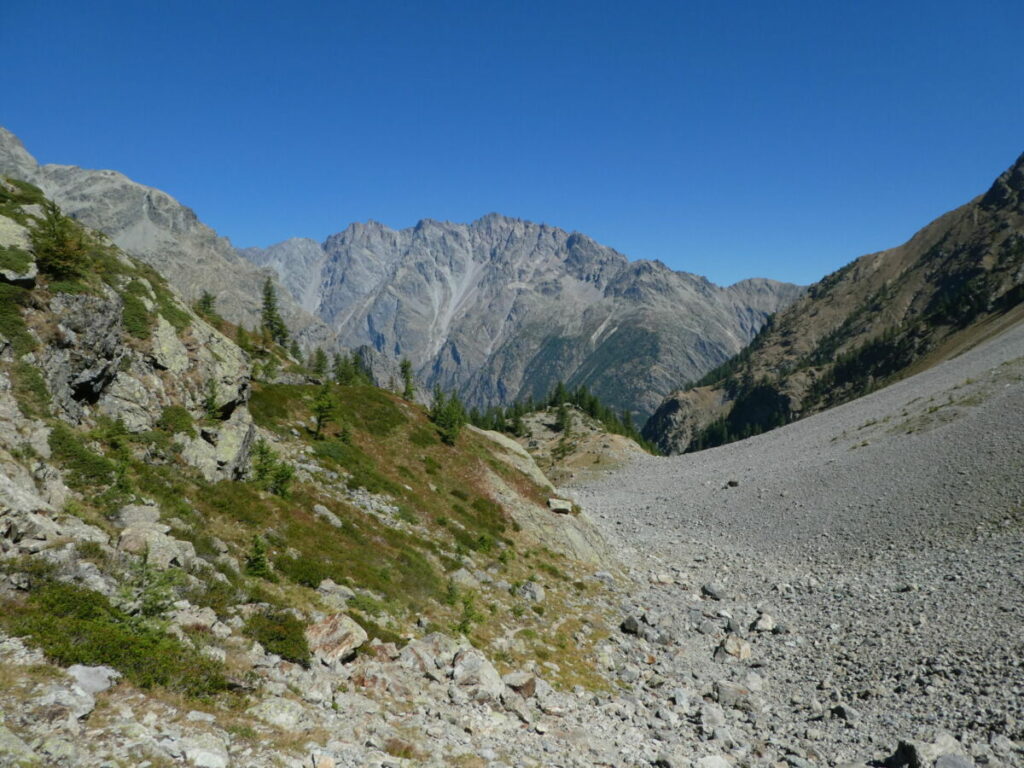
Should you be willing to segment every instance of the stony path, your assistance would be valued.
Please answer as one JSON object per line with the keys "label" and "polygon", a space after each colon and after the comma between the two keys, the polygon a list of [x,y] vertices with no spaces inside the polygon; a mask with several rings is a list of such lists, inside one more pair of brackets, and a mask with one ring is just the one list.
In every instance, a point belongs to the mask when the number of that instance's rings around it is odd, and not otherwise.
{"label": "stony path", "polygon": [[[731,740],[751,750],[759,740],[783,740],[790,764],[877,760],[891,755],[900,739],[934,740],[938,729],[958,738],[963,764],[1023,765],[1024,755],[1006,745],[1024,737],[1024,328],[1020,326],[950,362],[854,402],[756,438],[696,454],[667,458],[644,457],[601,481],[573,489],[645,587],[635,593],[628,611],[653,616],[659,628],[676,636],[697,681],[708,673],[705,634],[722,637],[734,632],[752,645],[752,657],[731,677],[742,682],[748,668],[764,680],[759,705],[751,712],[726,718]],[[748,628],[764,613],[780,625],[773,634]]]}

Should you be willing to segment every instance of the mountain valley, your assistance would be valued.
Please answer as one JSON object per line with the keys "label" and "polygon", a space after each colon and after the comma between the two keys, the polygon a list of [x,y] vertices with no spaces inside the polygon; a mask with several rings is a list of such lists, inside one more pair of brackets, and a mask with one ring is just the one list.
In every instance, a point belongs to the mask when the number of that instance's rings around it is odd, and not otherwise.
{"label": "mountain valley", "polygon": [[[864,257],[809,289],[753,279],[724,289],[653,262],[634,262],[582,235],[492,214],[468,225],[423,221],[409,231],[356,223],[323,244],[298,239],[240,256],[176,202],[109,172],[36,164],[10,133],[0,142],[0,329],[0,766],[32,767],[359,768],[366,766],[748,768],[1013,768],[1024,765],[1024,322],[1021,307],[1024,177],[1020,160],[986,194],[935,222],[902,247]],[[550,391],[557,382],[587,386],[614,408],[654,409],[658,395],[723,363],[699,388],[671,395],[709,409],[682,419],[678,402],[656,435],[667,452],[680,452],[743,400],[759,406],[787,396],[785,416],[750,421],[769,431],[695,453],[655,457]],[[542,404],[492,431],[472,427],[455,391],[480,406],[530,397]],[[274,274],[287,332],[275,338],[259,295]]]}

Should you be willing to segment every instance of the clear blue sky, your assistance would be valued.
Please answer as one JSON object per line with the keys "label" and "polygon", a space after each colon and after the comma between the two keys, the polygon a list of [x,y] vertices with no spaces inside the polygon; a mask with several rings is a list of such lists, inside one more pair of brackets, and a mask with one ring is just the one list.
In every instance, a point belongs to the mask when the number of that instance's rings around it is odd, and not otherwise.
{"label": "clear blue sky", "polygon": [[863,253],[899,244],[931,219],[979,193],[1024,150],[1024,1],[834,2],[679,0],[675,2],[305,2],[0,2],[0,45],[6,65],[0,119],[42,161],[114,169],[169,192],[238,246],[265,245],[293,236],[325,237],[355,220],[375,219],[399,228],[427,218],[468,221],[493,211],[580,231],[635,258],[649,258],[726,283],[756,275],[808,283]]}

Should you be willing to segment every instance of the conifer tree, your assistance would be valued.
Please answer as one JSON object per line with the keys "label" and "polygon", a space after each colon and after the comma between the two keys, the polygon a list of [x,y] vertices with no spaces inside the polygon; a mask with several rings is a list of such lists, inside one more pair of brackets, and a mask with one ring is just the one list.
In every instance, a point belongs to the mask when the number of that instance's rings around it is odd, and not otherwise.
{"label": "conifer tree", "polygon": [[261,322],[262,327],[271,340],[282,345],[287,345],[289,340],[287,328],[279,312],[275,288],[269,276],[264,283]]}
{"label": "conifer tree", "polygon": [[321,347],[317,347],[313,354],[311,368],[314,374],[318,376],[325,376],[327,369],[327,355]]}
{"label": "conifer tree", "polygon": [[331,415],[334,409],[335,403],[331,391],[329,383],[325,381],[319,389],[312,405],[312,410],[315,421],[315,426],[314,439],[320,439],[323,427],[331,420]]}
{"label": "conifer tree", "polygon": [[204,290],[196,304],[196,309],[199,314],[206,318],[214,317],[216,313],[215,306],[215,296],[208,291]]}
{"label": "conifer tree", "polygon": [[415,393],[411,361],[403,357],[400,365],[402,380],[403,378],[403,397],[407,400],[412,400]]}

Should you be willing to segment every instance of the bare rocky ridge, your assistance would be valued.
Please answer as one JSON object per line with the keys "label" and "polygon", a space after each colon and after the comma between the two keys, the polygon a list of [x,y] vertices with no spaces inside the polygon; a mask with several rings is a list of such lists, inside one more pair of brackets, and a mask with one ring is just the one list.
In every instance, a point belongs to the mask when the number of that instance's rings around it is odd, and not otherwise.
{"label": "bare rocky ridge", "polygon": [[[255,268],[251,261],[239,257],[231,243],[201,222],[193,211],[162,191],[136,183],[119,172],[108,170],[91,170],[69,165],[39,164],[12,133],[0,126],[0,176],[6,175],[33,183],[59,204],[65,213],[107,236],[128,254],[156,268],[187,301],[195,301],[205,289],[216,296],[218,312],[228,320],[251,327],[258,326],[263,282],[274,272]],[[279,291],[280,309],[289,327],[308,345],[328,345],[333,339],[325,326],[303,310],[288,291]]]}
{"label": "bare rocky ridge", "polygon": [[[654,663],[654,674],[676,680],[692,692],[699,721],[709,716],[708,743],[741,762],[766,742],[784,748],[788,765],[862,764],[967,766],[1024,764],[1024,645],[1019,632],[1024,614],[1024,322],[996,338],[934,368],[855,401],[760,436],[718,448],[671,458],[638,457],[628,468],[574,490],[645,587],[622,606],[640,632],[671,637],[674,652]],[[709,712],[699,697],[717,700],[723,711]]]}
{"label": "bare rocky ridge", "polygon": [[273,267],[302,306],[325,321],[348,347],[367,344],[396,357],[409,357],[421,381],[460,392],[469,403],[479,406],[506,404],[520,398],[545,396],[559,378],[574,387],[586,383],[605,403],[646,417],[670,388],[696,377],[735,353],[752,338],[766,318],[801,295],[802,288],[765,279],[751,279],[723,289],[696,275],[672,271],[659,262],[633,261],[581,234],[492,214],[468,224],[423,220],[410,229],[394,230],[375,222],[353,224],[321,245],[298,238],[264,249],[246,249],[240,252],[255,263]]}

